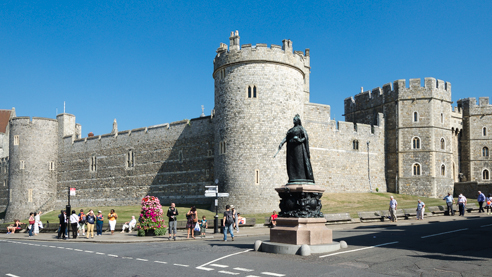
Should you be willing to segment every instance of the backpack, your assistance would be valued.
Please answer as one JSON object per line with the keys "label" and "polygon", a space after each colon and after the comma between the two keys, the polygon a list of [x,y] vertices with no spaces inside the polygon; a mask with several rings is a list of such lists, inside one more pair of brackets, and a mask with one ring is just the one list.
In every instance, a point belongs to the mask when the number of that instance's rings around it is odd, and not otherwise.
{"label": "backpack", "polygon": [[79,223],[83,225],[84,224],[86,224],[86,217],[84,213],[80,213],[79,216]]}
{"label": "backpack", "polygon": [[234,221],[232,211],[226,211],[226,225],[230,225],[230,224],[234,223]]}

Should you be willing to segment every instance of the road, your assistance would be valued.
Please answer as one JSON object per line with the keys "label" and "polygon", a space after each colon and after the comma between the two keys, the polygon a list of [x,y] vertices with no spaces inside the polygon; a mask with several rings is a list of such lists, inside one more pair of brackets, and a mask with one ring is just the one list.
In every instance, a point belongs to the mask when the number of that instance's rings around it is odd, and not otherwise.
{"label": "road", "polygon": [[169,242],[163,238],[163,243],[138,243],[124,244],[86,243],[74,241],[57,241],[45,242],[9,239],[8,235],[2,235],[0,242],[0,276],[97,276],[101,275],[122,276],[225,276],[229,275],[246,276],[384,276],[490,276],[492,271],[492,239],[492,216],[474,217],[465,219],[456,217],[454,221],[434,222],[430,219],[424,224],[409,224],[417,221],[404,221],[395,226],[367,225],[361,224],[356,227],[334,231],[334,241],[345,240],[350,246],[337,252],[306,257],[263,253],[252,250],[252,246],[257,239],[268,240],[267,236],[255,237],[236,237],[236,241],[224,242],[218,239]]}

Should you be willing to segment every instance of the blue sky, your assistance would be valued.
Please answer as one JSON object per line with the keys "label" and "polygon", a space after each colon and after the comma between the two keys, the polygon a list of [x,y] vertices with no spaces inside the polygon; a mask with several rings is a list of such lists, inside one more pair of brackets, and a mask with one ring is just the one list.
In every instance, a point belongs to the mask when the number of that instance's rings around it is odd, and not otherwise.
{"label": "blue sky", "polygon": [[198,117],[204,104],[207,116],[214,107],[213,59],[220,42],[228,43],[230,31],[239,30],[242,44],[264,43],[281,45],[282,39],[291,39],[295,50],[303,51],[310,47],[311,61],[311,102],[331,105],[333,119],[343,120],[343,100],[360,92],[361,85],[366,91],[398,79],[433,77],[451,82],[453,102],[468,97],[489,96],[491,91],[492,46],[492,1],[239,1],[115,1],[0,1],[0,88],[2,109],[16,108],[17,115],[55,118],[57,109],[60,114],[66,100],[66,112],[74,114],[82,126],[83,136],[92,131],[97,135],[111,132],[114,117],[118,122],[120,131]]}

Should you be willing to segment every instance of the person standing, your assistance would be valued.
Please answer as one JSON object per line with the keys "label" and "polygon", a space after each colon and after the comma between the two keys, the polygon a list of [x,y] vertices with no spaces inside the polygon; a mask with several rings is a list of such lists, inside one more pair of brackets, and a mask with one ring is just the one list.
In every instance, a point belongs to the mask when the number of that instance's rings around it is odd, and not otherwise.
{"label": "person standing", "polygon": [[390,196],[389,210],[391,219],[391,222],[397,222],[397,218],[396,214],[397,206],[398,205],[396,200],[395,200],[393,196]]}
{"label": "person standing", "polygon": [[186,215],[187,219],[187,226],[186,224],[187,232],[187,238],[189,239],[190,232],[193,239],[195,239],[194,234],[194,228],[198,221],[198,216],[195,205],[194,207],[193,205],[190,210],[191,211],[188,211]]}
{"label": "person standing", "polygon": [[[489,213],[491,212],[492,212],[492,196],[489,192],[486,204],[487,212],[488,215],[492,213]],[[490,212],[489,211],[489,207],[490,208]]]}
{"label": "person standing", "polygon": [[41,214],[40,210],[38,213],[34,213],[34,221],[35,219],[34,228],[34,234],[36,237],[39,233],[41,220],[40,222],[40,212]]}
{"label": "person standing", "polygon": [[80,230],[82,230],[82,235],[86,236],[85,235],[86,217],[86,216],[83,211],[83,209],[81,209],[79,215],[78,213],[79,221],[78,230],[78,234],[80,234]]}
{"label": "person standing", "polygon": [[59,216],[59,225],[58,234],[57,238],[60,239],[62,234],[63,234],[63,239],[66,239],[65,231],[66,229],[66,217],[65,210],[61,210],[61,212]]}
{"label": "person standing", "polygon": [[93,237],[94,239],[94,232],[95,216],[93,210],[92,211],[91,209],[86,217],[87,231],[87,239],[89,239],[90,234],[92,239]]}
{"label": "person standing", "polygon": [[223,220],[222,224],[224,229],[224,241],[227,241],[227,233],[229,230],[232,240],[233,241],[234,241],[234,237],[233,230],[234,219],[232,211],[230,209],[230,205],[226,205],[226,210],[224,213]]}
{"label": "person standing", "polygon": [[483,205],[486,200],[486,198],[484,194],[480,191],[478,191],[479,196],[478,196],[477,200],[479,204],[479,213],[485,212],[484,208],[483,210]]}
{"label": "person standing", "polygon": [[98,211],[98,213],[96,217],[96,228],[97,236],[101,236],[102,234],[102,230],[103,226],[104,218],[102,214],[102,211]]}
{"label": "person standing", "polygon": [[33,237],[34,225],[35,224],[34,213],[32,212],[30,213],[29,222],[29,237]]}
{"label": "person standing", "polygon": [[417,220],[423,220],[424,218],[425,207],[425,203],[423,202],[419,199],[418,198],[417,215]]}
{"label": "person standing", "polygon": [[114,209],[111,209],[110,213],[108,214],[108,218],[111,234],[112,235],[114,235],[115,225],[116,227],[116,221],[118,217]]}
{"label": "person standing", "polygon": [[72,210],[72,215],[70,217],[70,222],[72,229],[72,235],[73,239],[76,239],[77,237],[78,232],[79,218],[75,211],[76,210]]}
{"label": "person standing", "polygon": [[203,217],[202,215],[202,220],[200,221],[201,233],[202,237],[205,238],[206,230],[208,228],[208,224],[205,214]]}
{"label": "person standing", "polygon": [[231,209],[232,214],[233,212],[234,220],[234,228],[236,229],[236,233],[240,232],[239,231],[238,219],[237,212],[235,209],[234,205],[230,205]]}
{"label": "person standing", "polygon": [[177,216],[179,215],[178,211],[175,207],[175,203],[171,203],[171,205],[168,210],[167,212],[167,216],[169,220],[169,236],[168,240],[171,240],[171,236],[173,233],[173,238],[176,242],[177,226]]}
{"label": "person standing", "polygon": [[460,194],[458,197],[459,214],[459,216],[464,216],[465,214],[465,212],[467,201],[466,197],[464,195]]}
{"label": "person standing", "polygon": [[447,205],[447,211],[449,216],[454,216],[454,213],[453,206],[455,202],[455,201],[452,196],[451,193],[447,193],[449,194],[442,199],[445,200]]}

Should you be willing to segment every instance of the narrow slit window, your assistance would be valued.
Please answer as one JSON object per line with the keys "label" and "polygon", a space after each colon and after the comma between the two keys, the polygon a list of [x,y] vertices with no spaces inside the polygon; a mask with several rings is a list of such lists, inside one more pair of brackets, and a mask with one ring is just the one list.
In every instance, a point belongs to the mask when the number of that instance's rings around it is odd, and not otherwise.
{"label": "narrow slit window", "polygon": [[183,152],[181,149],[178,154],[178,157],[179,163],[183,163],[183,158],[184,160],[183,156]]}
{"label": "narrow slit window", "polygon": [[440,143],[441,150],[445,150],[445,142],[444,138],[441,138]]}
{"label": "narrow slit window", "polygon": [[33,195],[33,191],[32,189],[28,189],[28,202],[33,202],[33,197],[32,193]]}
{"label": "narrow slit window", "polygon": [[259,185],[259,169],[256,169],[255,172],[255,185]]}
{"label": "narrow slit window", "polygon": [[247,94],[248,98],[251,98],[252,95],[251,86],[248,86],[248,96]]}
{"label": "narrow slit window", "polygon": [[54,171],[55,169],[55,164],[52,160],[50,163],[49,161],[49,169],[50,171]]}
{"label": "narrow slit window", "polygon": [[358,140],[353,140],[353,150],[358,150],[359,148],[359,144]]}
{"label": "narrow slit window", "polygon": [[14,138],[14,145],[19,145],[19,135],[15,135]]}
{"label": "narrow slit window", "polygon": [[483,171],[483,180],[489,180],[490,176],[489,175],[489,170],[485,169]]}
{"label": "narrow slit window", "polygon": [[91,159],[90,170],[91,172],[95,172],[97,169],[97,158],[96,156],[92,156]]}
{"label": "narrow slit window", "polygon": [[445,176],[446,170],[445,169],[445,165],[443,165],[445,164],[441,165],[441,175],[444,176]]}
{"label": "narrow slit window", "polygon": [[221,155],[226,153],[226,145],[224,141],[221,141],[219,144],[219,154]]}
{"label": "narrow slit window", "polygon": [[414,137],[413,140],[412,145],[413,149],[420,149],[420,139],[418,137]]}
{"label": "narrow slit window", "polygon": [[25,169],[25,162],[26,161],[22,160],[21,159],[19,168],[21,169]]}
{"label": "narrow slit window", "polygon": [[418,122],[418,114],[419,113],[415,112],[413,114],[413,122]]}
{"label": "narrow slit window", "polygon": [[444,117],[442,112],[441,114],[441,122],[443,125],[444,121]]}
{"label": "narrow slit window", "polygon": [[482,151],[482,155],[485,157],[488,157],[489,155],[489,151],[488,147],[483,147]]}
{"label": "narrow slit window", "polygon": [[256,86],[253,86],[253,98],[257,98],[257,90]]}
{"label": "narrow slit window", "polygon": [[134,153],[133,150],[129,150],[127,154],[127,167],[129,168],[133,168],[135,165],[134,157]]}
{"label": "narrow slit window", "polygon": [[417,164],[417,163],[413,165],[413,174],[414,176],[418,176],[421,175],[421,168],[420,164]]}
{"label": "narrow slit window", "polygon": [[483,127],[483,131],[482,132],[483,136],[486,136],[487,134],[487,128],[485,127]]}

